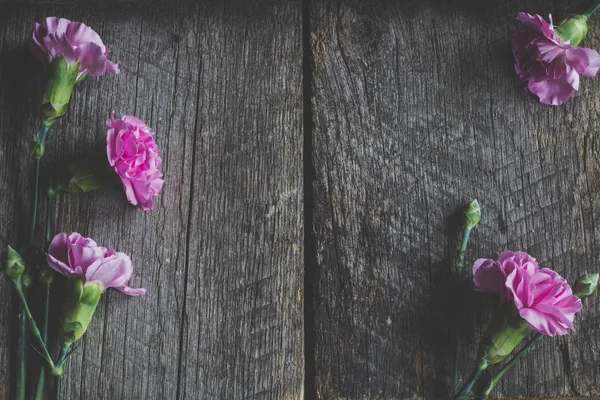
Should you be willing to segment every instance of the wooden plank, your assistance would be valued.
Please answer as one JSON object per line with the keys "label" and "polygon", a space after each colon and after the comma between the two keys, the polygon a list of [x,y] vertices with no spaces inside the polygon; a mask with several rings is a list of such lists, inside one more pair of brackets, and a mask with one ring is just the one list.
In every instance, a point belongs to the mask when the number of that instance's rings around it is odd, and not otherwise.
{"label": "wooden plank", "polygon": [[[20,194],[21,179],[14,173],[14,166],[20,166],[21,152],[21,136],[13,133],[28,126],[26,116],[20,110],[20,106],[29,104],[27,93],[23,92],[30,86],[26,82],[22,87],[15,83],[14,78],[26,70],[21,63],[14,61],[20,59],[19,55],[23,52],[22,47],[12,45],[14,22],[7,16],[5,5],[0,5],[0,26],[6,27],[0,30],[0,183],[3,189],[3,194],[0,198],[0,244],[3,258],[7,243],[15,243],[18,235],[15,226],[19,226],[19,214],[24,211],[19,207],[23,198]],[[7,279],[3,276],[0,280],[0,300],[5,306],[0,308],[0,335],[3,339],[0,343],[0,364],[4,366],[11,365],[14,346],[10,346],[7,338],[11,338],[16,331],[15,314],[17,308],[13,302],[12,289]],[[0,368],[0,398],[9,398],[13,376],[10,368]]]}
{"label": "wooden plank", "polygon": [[[64,384],[65,398],[135,399],[158,398],[217,398],[221,392],[236,398],[301,398],[303,381],[302,264],[302,149],[301,3],[278,4],[266,1],[250,5],[216,2],[128,2],[118,7],[80,2],[53,4],[10,3],[0,5],[0,42],[3,56],[0,71],[1,181],[13,195],[0,198],[2,224],[1,245],[15,241],[14,224],[26,224],[28,209],[16,212],[16,204],[30,204],[29,181],[20,171],[30,171],[27,155],[32,133],[37,123],[34,94],[43,81],[29,78],[23,71],[40,72],[22,47],[34,21],[52,14],[86,22],[100,33],[121,68],[121,75],[89,78],[77,90],[68,115],[57,124],[48,146],[47,166],[53,168],[102,146],[105,135],[104,121],[111,110],[138,115],[154,128],[162,157],[166,183],[155,211],[144,213],[129,206],[119,190],[59,199],[57,230],[77,230],[131,255],[136,267],[133,284],[149,289],[145,298],[128,299],[117,293],[107,293],[80,348],[69,361],[69,372]],[[12,310],[7,307],[0,309],[0,335],[10,337]],[[12,341],[0,341],[0,362],[10,366],[9,351]],[[0,398],[8,397],[8,368],[0,372]],[[4,279],[0,285],[2,302],[9,303],[10,291]]]}
{"label": "wooden plank", "polygon": [[[196,29],[182,34],[183,29],[196,26],[197,9],[188,5],[176,10],[165,6],[149,9],[136,5],[118,8],[63,4],[58,6],[29,7],[7,6],[9,25],[3,25],[11,48],[19,49],[19,58],[5,61],[7,65],[25,65],[32,69],[23,44],[34,22],[48,15],[58,15],[86,22],[98,31],[110,48],[111,56],[120,63],[121,75],[87,79],[76,91],[68,115],[57,123],[49,140],[45,165],[51,168],[75,161],[102,145],[106,134],[104,122],[111,111],[137,115],[155,129],[167,181],[155,211],[144,213],[130,206],[119,189],[102,193],[60,197],[57,208],[59,218],[56,229],[63,231],[76,230],[129,254],[136,268],[133,283],[148,289],[148,296],[131,300],[117,293],[107,292],[92,325],[80,347],[70,359],[64,390],[66,398],[136,398],[169,397],[177,390],[180,326],[183,305],[178,297],[183,292],[189,200],[192,152],[186,150],[192,146],[196,108],[198,57],[195,52]],[[15,128],[22,154],[28,154],[32,132],[37,123],[35,100],[22,107],[25,126]],[[29,157],[21,157],[8,170],[14,174],[28,169]],[[29,78],[17,70],[16,76],[7,76],[17,87]],[[24,88],[25,98],[39,90],[35,80]],[[29,181],[17,187],[20,196],[28,199]],[[28,209],[18,219],[26,224]],[[125,21],[120,18],[124,13],[130,17]],[[179,18],[177,12],[189,17]]]}
{"label": "wooden plank", "polygon": [[180,392],[180,398],[303,399],[303,274],[302,77],[301,2],[259,1],[202,5],[201,66],[198,124],[190,226],[197,234],[190,236],[185,303]]}
{"label": "wooden plank", "polygon": [[[438,399],[446,397],[451,369],[453,327],[460,324],[466,349],[460,360],[460,375],[464,380],[473,366],[476,347],[493,308],[493,300],[471,292],[469,271],[457,276],[452,269],[460,234],[456,217],[467,200],[477,197],[483,206],[484,219],[474,235],[467,257],[471,263],[476,257],[493,257],[503,249],[525,249],[572,281],[580,274],[598,269],[598,230],[596,224],[599,203],[598,133],[600,79],[582,81],[580,93],[564,107],[546,107],[525,93],[511,66],[510,39],[519,26],[514,18],[519,11],[555,14],[556,20],[583,7],[578,1],[562,2],[555,7],[543,1],[521,2],[446,2],[336,1],[315,0],[311,2],[311,29],[313,65],[313,142],[315,215],[314,226],[317,266],[315,277],[316,383],[318,398]],[[518,396],[543,398],[581,396],[596,399],[600,394],[599,376],[600,340],[597,313],[599,302],[597,295],[577,318],[577,333],[561,338],[545,339],[494,392],[497,397]],[[597,23],[593,23],[587,46],[600,47]]]}

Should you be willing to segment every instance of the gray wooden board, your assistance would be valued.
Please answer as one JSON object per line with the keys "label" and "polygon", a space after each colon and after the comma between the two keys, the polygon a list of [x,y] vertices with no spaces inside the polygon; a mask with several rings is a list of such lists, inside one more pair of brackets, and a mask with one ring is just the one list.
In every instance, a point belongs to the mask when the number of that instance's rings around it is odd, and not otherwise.
{"label": "gray wooden board", "polygon": [[[30,140],[37,123],[35,94],[43,84],[39,69],[22,46],[33,22],[51,14],[84,21],[98,30],[123,70],[120,75],[88,80],[77,89],[68,115],[56,125],[49,142],[47,167],[57,169],[102,145],[105,119],[111,111],[140,115],[156,130],[167,182],[154,212],[142,213],[129,206],[119,190],[59,199],[57,230],[77,230],[131,255],[137,268],[132,283],[149,289],[147,297],[130,299],[108,291],[82,344],[70,361],[64,398],[136,399],[157,398],[217,398],[294,399],[303,398],[303,268],[310,272],[310,328],[307,360],[313,360],[317,397],[325,399],[357,398],[439,399],[445,396],[449,380],[454,326],[460,326],[464,342],[460,374],[463,380],[471,369],[477,343],[493,309],[494,300],[470,292],[469,272],[452,272],[461,206],[475,196],[483,205],[484,219],[474,233],[467,258],[492,257],[504,248],[524,249],[571,280],[585,272],[598,270],[599,250],[594,211],[598,209],[600,81],[584,80],[574,100],[559,108],[545,107],[524,93],[511,68],[510,37],[519,26],[513,17],[520,11],[561,16],[586,8],[587,3],[440,1],[310,1],[310,20],[302,19],[302,2],[128,2],[0,2],[0,183],[5,190],[0,198],[0,245],[14,242],[27,228],[31,186]],[[598,398],[600,365],[597,301],[594,297],[577,319],[577,334],[543,341],[494,392],[500,398]],[[310,37],[312,96],[307,133],[312,136],[307,180],[312,181],[309,265],[304,266],[302,132],[302,22]],[[0,336],[13,338],[14,300],[6,280],[0,282]],[[0,369],[0,398],[8,398],[11,389],[8,367]],[[0,363],[10,366],[13,340],[0,340]],[[586,45],[600,47],[600,26],[593,21]]]}
{"label": "gray wooden board", "polygon": [[[599,207],[600,79],[582,79],[580,91],[571,102],[559,108],[543,106],[525,92],[514,73],[510,48],[512,34],[520,27],[514,16],[520,11],[555,15],[556,20],[589,6],[588,2],[501,1],[311,1],[310,21],[313,66],[312,87],[314,190],[315,205],[313,224],[317,254],[315,271],[316,389],[319,399],[440,399],[446,397],[451,369],[454,325],[461,326],[464,349],[460,362],[460,377],[464,380],[473,367],[476,345],[495,305],[486,295],[473,293],[468,269],[461,274],[453,273],[453,262],[460,237],[457,221],[463,204],[476,197],[483,206],[483,219],[473,235],[467,257],[469,264],[477,257],[494,257],[503,249],[526,249],[544,265],[553,268],[572,281],[582,273],[600,270],[597,221]],[[598,311],[600,300],[596,295],[577,318],[576,333],[562,338],[545,339],[499,386],[493,395],[548,398],[566,396],[600,398],[600,343]],[[600,48],[600,23],[592,20],[587,46]]]}
{"label": "gray wooden board", "polygon": [[[101,146],[105,136],[104,122],[111,111],[138,115],[154,128],[161,153],[166,183],[155,210],[144,213],[128,205],[120,189],[75,196],[61,196],[57,203],[57,230],[77,230],[130,255],[136,268],[131,285],[148,288],[146,297],[128,298],[116,292],[107,292],[82,343],[70,360],[64,387],[64,399],[198,399],[202,398],[301,399],[303,391],[303,302],[302,47],[301,2],[162,2],[97,3],[93,2],[0,2],[0,182],[4,188],[0,201],[0,246],[17,241],[16,228],[28,229],[31,176],[31,134],[37,126],[35,93],[43,86],[39,68],[23,46],[34,22],[52,14],[83,21],[97,30],[122,68],[120,75],[89,78],[77,88],[68,113],[54,128],[48,143],[46,166],[55,170]],[[14,302],[6,279],[1,280],[0,334],[0,399],[8,398]]]}

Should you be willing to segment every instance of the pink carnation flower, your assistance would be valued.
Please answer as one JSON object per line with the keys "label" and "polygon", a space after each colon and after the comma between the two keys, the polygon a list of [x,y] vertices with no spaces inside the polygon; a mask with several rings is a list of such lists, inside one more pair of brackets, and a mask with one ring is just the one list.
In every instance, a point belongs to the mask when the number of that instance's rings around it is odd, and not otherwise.
{"label": "pink carnation flower", "polygon": [[61,233],[55,236],[50,244],[46,258],[48,265],[57,272],[69,277],[74,276],[79,276],[86,282],[101,282],[103,289],[114,288],[128,295],[134,296],[146,294],[144,288],[132,288],[127,286],[133,272],[131,260],[126,254],[117,252],[110,248],[99,246],[92,239],[84,237],[75,232],[70,234]]}
{"label": "pink carnation flower", "polygon": [[110,164],[120,177],[128,199],[130,203],[137,206],[143,210],[149,210],[153,208],[153,197],[157,195],[163,186],[163,175],[159,170],[161,159],[158,154],[158,148],[153,138],[153,131],[142,121],[132,116],[126,115],[116,120],[113,113],[107,123],[108,128],[107,137],[107,155]]}
{"label": "pink carnation flower", "polygon": [[500,256],[498,260],[480,259],[475,262],[473,269],[475,287],[477,291],[499,293],[504,300],[513,302],[521,317],[526,320],[531,328],[543,334],[551,336],[567,334],[569,329],[573,329],[574,315],[583,308],[580,299],[572,293],[572,289],[565,279],[550,269],[540,269],[535,259],[524,252],[515,252],[505,251]]}
{"label": "pink carnation flower", "polygon": [[33,54],[42,61],[51,62],[55,57],[62,55],[69,64],[80,62],[79,71],[80,76],[86,72],[93,76],[99,76],[107,72],[119,73],[119,69],[117,64],[107,59],[108,50],[97,33],[85,24],[62,18],[50,17],[45,19],[42,24],[36,23],[32,34],[31,47]]}
{"label": "pink carnation flower", "polygon": [[596,75],[600,67],[600,55],[594,50],[587,48],[574,47],[568,43],[562,42],[552,24],[552,16],[549,17],[550,22],[545,21],[540,15],[532,15],[525,13],[519,13],[517,19],[525,25],[522,31],[515,34],[513,40],[513,53],[515,60],[515,69],[520,79],[527,83],[527,89],[538,97],[542,103],[552,105],[560,105],[567,101],[579,88],[579,74],[589,78]]}

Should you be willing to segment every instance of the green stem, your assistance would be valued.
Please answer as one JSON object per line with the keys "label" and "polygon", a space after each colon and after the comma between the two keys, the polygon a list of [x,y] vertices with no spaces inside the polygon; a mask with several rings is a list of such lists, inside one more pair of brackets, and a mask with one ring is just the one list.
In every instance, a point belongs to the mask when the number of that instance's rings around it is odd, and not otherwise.
{"label": "green stem", "polygon": [[463,236],[457,259],[456,267],[460,270],[464,267],[465,255],[466,249],[469,241],[471,230],[471,228],[467,227],[465,227],[463,234]]}
{"label": "green stem", "polygon": [[452,398],[455,400],[462,400],[470,398],[470,393],[472,390],[474,385],[483,372],[487,369],[487,365],[479,364],[457,394]]}
{"label": "green stem", "polygon": [[30,328],[32,334],[36,339],[40,348],[41,353],[50,368],[54,371],[57,370],[54,363],[41,336],[41,333],[32,315],[28,305],[23,291],[18,279],[11,278],[11,279],[19,297],[24,312],[26,317],[29,322]]}
{"label": "green stem", "polygon": [[598,0],[594,5],[589,8],[583,15],[587,18],[589,18],[597,12],[600,8],[600,0]]}
{"label": "green stem", "polygon": [[[47,343],[49,319],[49,309],[52,280],[52,275],[47,266],[41,266],[40,280],[44,285],[45,292],[43,310],[42,329],[42,337],[45,343]],[[45,244],[44,248],[46,249],[51,239],[53,214],[52,211],[53,207],[54,191],[49,191],[47,202],[47,216],[46,221]],[[34,395],[33,400],[43,400],[44,394],[46,375],[46,368],[42,365],[39,374]]]}
{"label": "green stem", "polygon": [[63,342],[61,346],[60,355],[57,364],[63,370],[63,374],[57,375],[56,377],[55,396],[55,400],[60,400],[62,388],[62,379],[64,372],[63,365],[66,359],[70,347],[70,343]]}
{"label": "green stem", "polygon": [[488,396],[496,385],[509,370],[543,337],[542,333],[536,332],[533,336],[527,343],[527,344],[520,349],[502,368],[491,380],[484,392],[484,396]]}
{"label": "green stem", "polygon": [[458,383],[458,376],[459,362],[461,346],[460,341],[459,333],[459,329],[457,327],[456,332],[456,337],[455,356],[452,374],[451,389],[450,394],[453,395],[456,391]]}
{"label": "green stem", "polygon": [[[26,390],[26,340],[27,321],[24,310],[22,305],[20,305],[18,319],[19,323],[18,324],[19,335],[17,345],[17,364],[15,398],[17,400],[25,400]],[[15,283],[20,286],[20,282]]]}
{"label": "green stem", "polygon": [[39,186],[39,182],[41,161],[41,157],[36,157],[35,167],[36,169],[34,188],[34,194],[32,215],[32,219],[30,233],[30,238],[29,243],[33,243],[35,235],[35,231],[37,219],[38,209]]}
{"label": "green stem", "polygon": [[[44,286],[45,292],[43,313],[42,322],[42,338],[45,344],[47,342],[48,335],[49,313],[49,308],[51,288],[51,281],[44,280]],[[44,365],[42,365],[37,380],[33,400],[43,400],[44,394],[45,383],[46,373],[46,369]],[[47,268],[46,266],[41,268]]]}

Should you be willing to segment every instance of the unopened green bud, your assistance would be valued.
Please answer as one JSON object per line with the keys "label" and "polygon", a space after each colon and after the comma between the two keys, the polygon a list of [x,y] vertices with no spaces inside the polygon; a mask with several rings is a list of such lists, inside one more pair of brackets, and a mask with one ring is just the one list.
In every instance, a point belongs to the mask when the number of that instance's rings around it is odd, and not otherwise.
{"label": "unopened green bud", "polygon": [[521,318],[514,306],[507,301],[497,311],[481,343],[480,350],[480,362],[489,365],[497,364],[503,361],[521,342],[525,337],[529,335],[532,331],[527,322]]}
{"label": "unopened green bud", "polygon": [[79,68],[80,64],[76,62],[69,65],[63,56],[58,56],[50,63],[50,77],[45,91],[42,98],[42,106],[41,113],[44,120],[44,125],[50,127],[54,124],[56,120],[65,114],[69,103],[74,86],[78,83]]}
{"label": "unopened green bud", "polygon": [[16,279],[20,277],[24,273],[25,269],[25,265],[24,261],[18,252],[8,245],[7,253],[7,257],[5,267],[5,271],[7,275],[11,278]]}
{"label": "unopened green bud", "polygon": [[43,266],[39,271],[39,280],[46,285],[50,285],[52,283],[53,279],[53,273],[49,267],[45,266]]}
{"label": "unopened green bud", "polygon": [[572,46],[578,46],[581,42],[587,36],[588,30],[587,20],[589,19],[584,15],[573,15],[562,21],[559,25],[555,27],[555,30],[563,42],[570,44]]}
{"label": "unopened green bud", "polygon": [[467,206],[465,210],[465,218],[466,216],[465,227],[467,229],[472,229],[480,222],[481,218],[481,211],[480,206],[477,200],[472,200]]}
{"label": "unopened green bud", "polygon": [[91,282],[85,283],[79,278],[70,279],[69,286],[69,291],[63,314],[61,326],[63,341],[71,343],[81,338],[85,333],[99,303],[103,290],[102,284],[98,282]]}
{"label": "unopened green bud", "polygon": [[94,155],[71,166],[69,169],[72,175],[69,185],[70,192],[87,192],[101,189],[113,186],[120,183],[120,179],[112,167],[110,167],[105,151]]}
{"label": "unopened green bud", "polygon": [[573,291],[576,296],[580,298],[584,298],[589,296],[593,294],[596,290],[598,285],[599,277],[598,272],[593,274],[586,274],[580,277],[576,282],[574,286]]}

